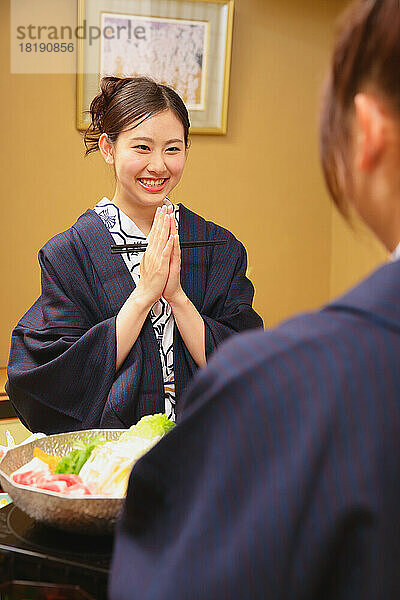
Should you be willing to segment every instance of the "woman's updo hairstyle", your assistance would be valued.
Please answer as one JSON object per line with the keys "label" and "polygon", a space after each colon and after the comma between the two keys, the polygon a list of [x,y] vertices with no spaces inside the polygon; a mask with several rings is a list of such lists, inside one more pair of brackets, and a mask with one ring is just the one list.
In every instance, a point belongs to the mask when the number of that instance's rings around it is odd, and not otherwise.
{"label": "woman's updo hairstyle", "polygon": [[323,170],[328,188],[339,210],[346,216],[349,212],[345,199],[352,186],[351,173],[349,168],[350,130],[355,94],[369,89],[383,95],[393,109],[400,115],[400,7],[399,0],[357,0],[347,10],[339,24],[339,30],[334,50],[330,69],[324,91],[320,122],[320,149]]}
{"label": "woman's updo hairstyle", "polygon": [[121,132],[137,126],[146,119],[166,109],[172,110],[183,125],[185,147],[188,148],[188,140],[190,123],[187,109],[181,98],[172,88],[158,83],[147,77],[135,77],[121,78],[108,76],[101,79],[100,92],[92,101],[90,107],[91,123],[84,136],[84,141],[86,148],[86,155],[98,150],[98,142],[101,135],[105,132],[111,142],[115,143]]}

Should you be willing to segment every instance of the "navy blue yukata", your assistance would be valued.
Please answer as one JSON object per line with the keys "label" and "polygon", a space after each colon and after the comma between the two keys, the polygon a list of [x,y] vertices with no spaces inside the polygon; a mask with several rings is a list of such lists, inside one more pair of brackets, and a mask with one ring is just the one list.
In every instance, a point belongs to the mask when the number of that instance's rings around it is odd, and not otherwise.
{"label": "navy blue yukata", "polygon": [[[51,239],[39,252],[43,293],[20,321],[13,332],[8,370],[7,390],[14,407],[23,422],[30,430],[51,433],[98,427],[124,428],[136,423],[143,415],[161,412],[165,410],[163,377],[158,345],[149,315],[138,338],[119,371],[115,372],[116,352],[115,320],[118,312],[134,288],[132,277],[121,255],[112,255],[110,249],[113,238],[95,211],[89,209],[71,228]],[[230,232],[206,220],[180,205],[179,235],[181,240],[211,239],[227,239],[226,245],[182,250],[181,283],[184,290],[204,319],[207,358],[228,336],[245,329],[262,327],[262,320],[252,308],[254,288],[245,275],[247,259],[244,247]],[[197,368],[175,327],[174,348],[176,407],[179,412],[179,400]]]}
{"label": "navy blue yukata", "polygon": [[180,406],[184,408],[177,426],[133,467],[124,512],[117,534],[110,587],[110,600],[398,600],[400,596],[400,260],[382,267],[360,285],[320,311],[295,318],[270,331],[246,332],[231,339],[214,354],[207,367],[196,376]]}

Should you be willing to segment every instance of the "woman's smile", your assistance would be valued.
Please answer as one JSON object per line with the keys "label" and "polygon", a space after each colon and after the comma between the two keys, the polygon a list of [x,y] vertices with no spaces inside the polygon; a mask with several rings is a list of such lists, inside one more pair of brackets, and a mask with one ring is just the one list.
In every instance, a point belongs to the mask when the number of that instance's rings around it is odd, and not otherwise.
{"label": "woman's smile", "polygon": [[145,177],[147,178],[136,178],[141,187],[147,191],[154,192],[158,192],[164,189],[165,186],[169,179],[170,178],[151,178]]}

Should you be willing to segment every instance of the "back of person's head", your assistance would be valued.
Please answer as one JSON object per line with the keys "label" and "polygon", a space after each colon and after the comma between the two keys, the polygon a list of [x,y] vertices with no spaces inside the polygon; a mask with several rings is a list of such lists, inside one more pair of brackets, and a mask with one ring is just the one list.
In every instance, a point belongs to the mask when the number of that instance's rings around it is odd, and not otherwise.
{"label": "back of person's head", "polygon": [[102,78],[99,93],[92,101],[90,106],[91,124],[85,133],[84,140],[87,154],[98,150],[98,140],[103,133],[107,134],[109,141],[115,143],[120,133],[138,125],[146,119],[165,110],[172,110],[183,125],[185,146],[188,147],[188,140],[190,123],[187,109],[182,99],[172,88],[158,83],[148,77],[133,77],[121,78],[108,76]]}
{"label": "back of person's head", "polygon": [[326,82],[322,105],[320,127],[320,146],[323,169],[328,188],[336,204],[343,214],[347,214],[346,196],[352,184],[349,153],[351,142],[351,119],[354,109],[354,99],[357,93],[367,91],[383,98],[400,120],[400,0],[356,0],[343,15],[340,21],[329,74]]}

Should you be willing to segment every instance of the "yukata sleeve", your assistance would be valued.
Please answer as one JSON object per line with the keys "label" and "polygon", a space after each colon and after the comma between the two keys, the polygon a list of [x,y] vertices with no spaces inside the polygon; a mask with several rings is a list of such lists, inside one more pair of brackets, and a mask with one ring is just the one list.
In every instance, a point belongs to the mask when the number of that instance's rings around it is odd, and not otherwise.
{"label": "yukata sleeve", "polygon": [[14,407],[23,422],[30,430],[51,433],[95,427],[99,422],[107,396],[115,377],[116,344],[115,335],[115,317],[106,318],[102,317],[90,269],[85,268],[84,260],[70,244],[63,244],[62,252],[49,242],[39,253],[41,272],[42,295],[22,318],[12,333],[11,348],[9,360],[7,390]]}
{"label": "yukata sleeve", "polygon": [[243,245],[230,234],[226,245],[215,248],[207,283],[206,293],[202,309],[200,312],[205,324],[205,335],[206,355],[207,359],[223,341],[234,334],[250,329],[263,328],[263,322],[261,318],[252,307],[254,292],[253,285],[246,275],[247,263],[246,251]]}

